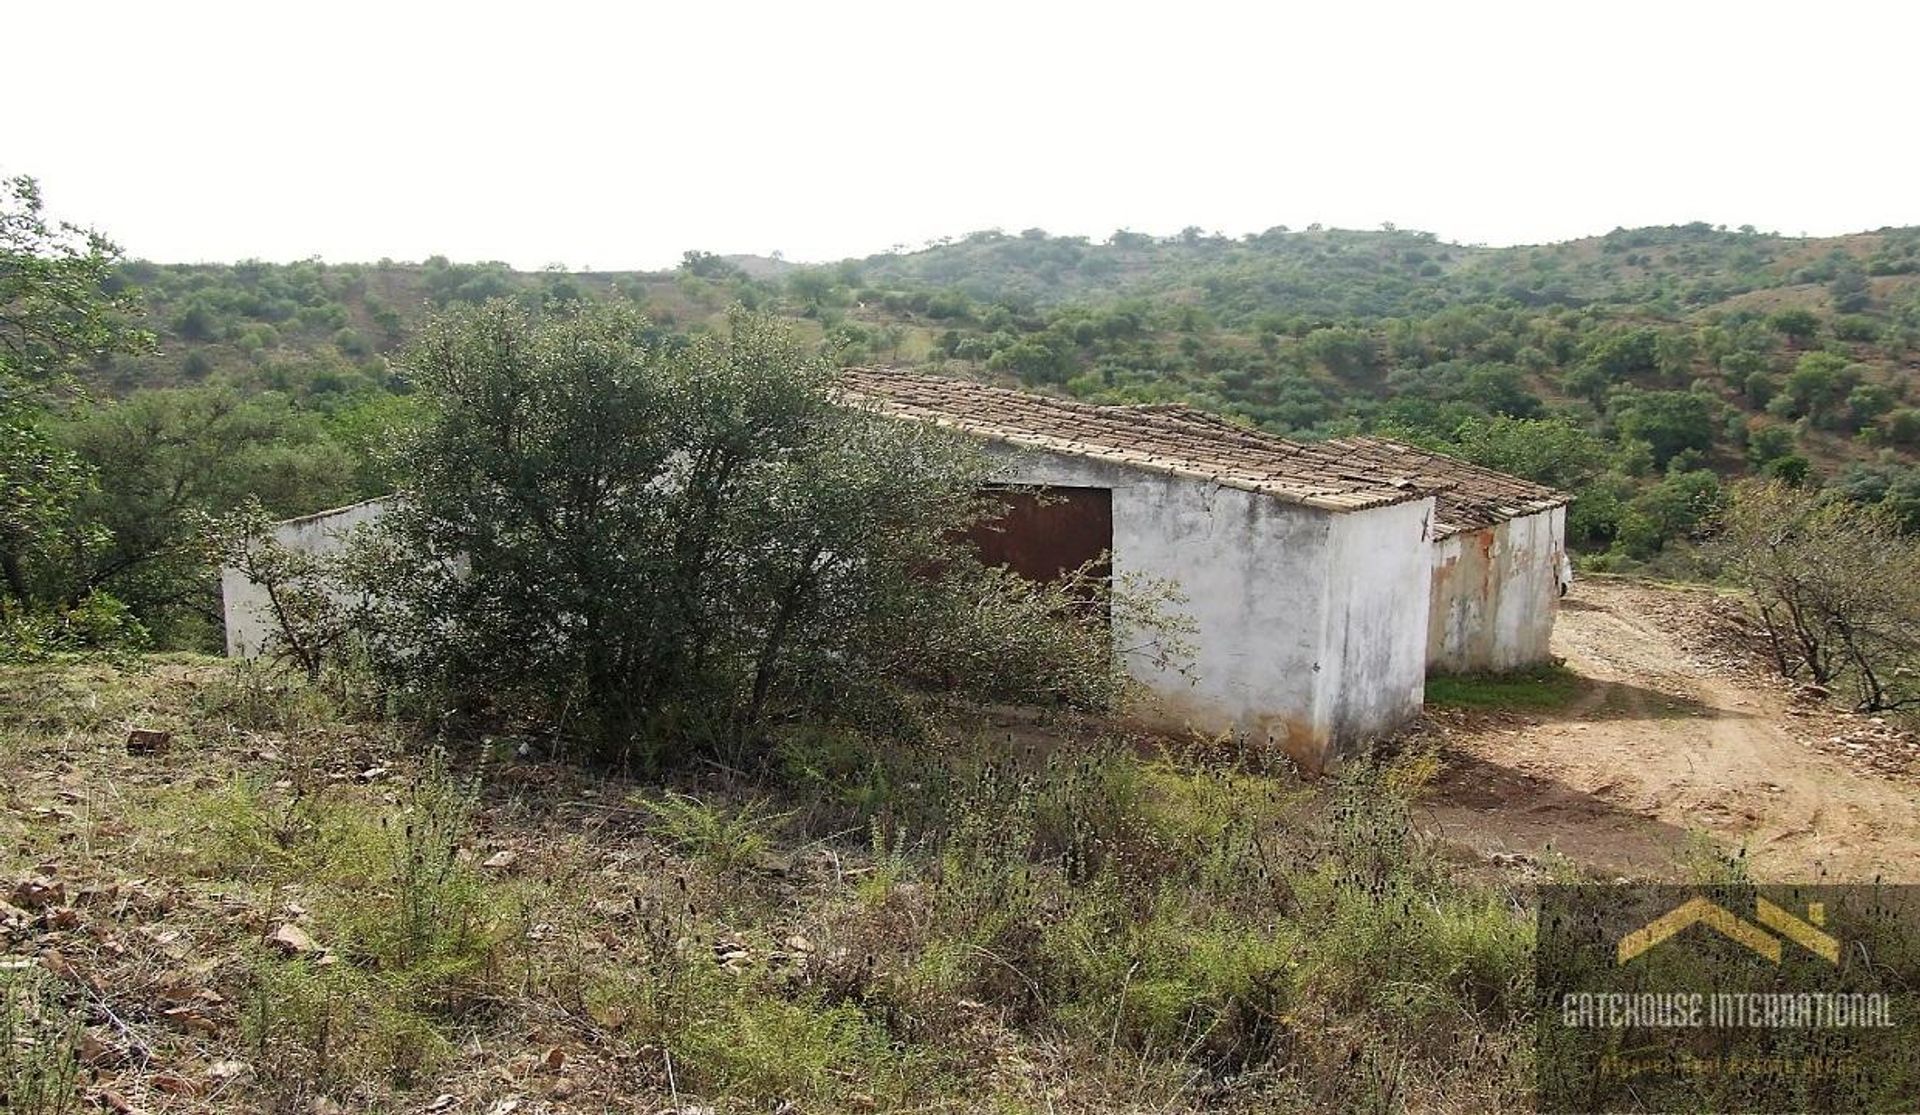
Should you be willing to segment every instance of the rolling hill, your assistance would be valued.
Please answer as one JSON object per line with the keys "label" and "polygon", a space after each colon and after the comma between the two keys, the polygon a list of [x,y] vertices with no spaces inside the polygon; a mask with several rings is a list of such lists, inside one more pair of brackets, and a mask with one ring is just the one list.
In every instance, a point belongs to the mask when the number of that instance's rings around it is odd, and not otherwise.
{"label": "rolling hill", "polygon": [[1628,230],[1557,244],[1499,249],[1448,243],[1414,230],[1277,230],[1233,240],[1192,229],[1167,239],[1122,232],[1101,243],[1040,232],[983,232],[916,250],[816,266],[691,252],[675,272],[522,272],[487,263],[125,264],[120,277],[143,290],[160,343],[153,353],[115,358],[94,371],[94,383],[111,394],[212,386],[244,396],[269,393],[373,443],[379,422],[404,414],[409,387],[400,355],[412,327],[433,310],[507,296],[545,307],[601,297],[640,303],[662,331],[718,329],[735,303],[789,317],[833,361],[908,363],[1112,402],[1188,401],[1276,431],[1311,437],[1377,430],[1453,450],[1581,493],[1573,539],[1605,565],[1663,560],[1710,515],[1724,481],[1753,473],[1839,487],[1858,499],[1891,499],[1919,526],[1920,227],[1810,240],[1696,224]]}

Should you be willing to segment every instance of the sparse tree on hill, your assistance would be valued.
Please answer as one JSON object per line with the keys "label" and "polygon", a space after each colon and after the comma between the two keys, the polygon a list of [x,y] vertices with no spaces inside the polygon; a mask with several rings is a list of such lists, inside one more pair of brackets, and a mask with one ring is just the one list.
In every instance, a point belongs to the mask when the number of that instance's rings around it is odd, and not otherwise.
{"label": "sparse tree on hill", "polygon": [[1859,313],[1871,306],[1872,298],[1869,280],[1865,272],[1856,265],[1850,264],[1841,268],[1828,286],[1834,312],[1845,314]]}
{"label": "sparse tree on hill", "polygon": [[1776,482],[1740,487],[1724,516],[1719,549],[1729,571],[1749,590],[1768,636],[1776,667],[1785,676],[1850,688],[1856,709],[1874,711],[1920,705],[1920,542],[1905,532],[1891,511]]}
{"label": "sparse tree on hill", "polygon": [[1795,341],[1804,341],[1813,337],[1818,331],[1820,318],[1810,310],[1798,306],[1778,311],[1768,317],[1768,323],[1775,331]]}

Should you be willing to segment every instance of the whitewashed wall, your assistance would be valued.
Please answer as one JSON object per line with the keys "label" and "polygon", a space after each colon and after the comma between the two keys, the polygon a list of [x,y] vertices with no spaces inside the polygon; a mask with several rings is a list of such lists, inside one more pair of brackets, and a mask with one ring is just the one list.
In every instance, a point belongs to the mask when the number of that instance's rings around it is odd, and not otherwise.
{"label": "whitewashed wall", "polygon": [[1428,664],[1435,672],[1456,673],[1505,672],[1544,663],[1550,660],[1550,638],[1559,603],[1559,572],[1565,550],[1565,507],[1561,507],[1441,539],[1433,547],[1433,571],[1427,645]]}
{"label": "whitewashed wall", "polygon": [[1343,748],[1400,727],[1421,708],[1430,568],[1426,532],[1434,508],[1431,498],[1345,515],[1291,505],[1264,495],[1078,457],[995,446],[1004,482],[1110,488],[1112,494],[1114,573],[1175,582],[1185,598],[1176,609],[1195,623],[1195,654],[1186,674],[1159,668],[1143,654],[1131,657],[1128,670],[1153,697],[1141,715],[1164,726],[1235,732],[1285,750],[1303,765],[1321,769]]}
{"label": "whitewashed wall", "polygon": [[[266,591],[230,566],[221,571],[227,654],[231,657],[257,657],[275,630]],[[290,549],[323,553],[339,550],[352,530],[377,518],[389,508],[390,500],[378,499],[278,523],[274,532],[275,540]]]}
{"label": "whitewashed wall", "polygon": [[1322,695],[1318,706],[1328,738],[1339,744],[1369,738],[1413,719],[1423,707],[1431,569],[1429,555],[1434,502],[1427,498],[1334,517],[1332,545],[1327,559],[1332,578],[1328,588]]}
{"label": "whitewashed wall", "polygon": [[[1140,716],[1166,727],[1236,733],[1285,751],[1310,769],[1324,768],[1340,751],[1403,726],[1422,706],[1432,569],[1428,536],[1434,502],[1428,498],[1365,511],[1335,514],[1201,481],[1066,455],[992,445],[1005,483],[1103,487],[1112,491],[1113,572],[1175,583],[1184,599],[1175,608],[1195,625],[1193,660],[1162,670],[1145,651],[1130,655],[1129,672],[1151,695]],[[255,656],[272,628],[263,591],[230,568],[222,573],[229,656]],[[280,524],[275,535],[283,545],[317,551],[338,549],[347,533],[383,513],[387,501],[373,501]]]}

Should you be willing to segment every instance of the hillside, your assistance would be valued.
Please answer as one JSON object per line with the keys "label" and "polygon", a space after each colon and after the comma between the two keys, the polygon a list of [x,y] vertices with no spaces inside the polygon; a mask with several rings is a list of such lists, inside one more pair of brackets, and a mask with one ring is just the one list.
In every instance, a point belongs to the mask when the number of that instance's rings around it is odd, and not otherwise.
{"label": "hillside", "polygon": [[[1706,397],[1711,429],[1680,432],[1725,475],[1801,453],[1823,474],[1874,458],[1881,447],[1911,452],[1920,436],[1907,392],[1920,361],[1920,228],[1811,241],[1691,226],[1627,231],[1552,246],[1494,250],[1447,244],[1418,232],[1274,231],[1238,242],[1191,233],[1164,241],[1123,233],[1104,244],[1043,235],[983,233],[921,251],[809,268],[692,254],[677,274],[514,272],[498,265],[408,264],[182,267],[130,264],[124,276],[147,291],[165,343],[157,357],[117,362],[108,375],[118,390],[219,378],[323,397],[391,387],[386,362],[424,309],[510,294],[546,303],[600,295],[633,298],[666,327],[711,324],[732,301],[771,308],[816,323],[824,345],[841,361],[936,362],[1099,398],[1190,398],[1276,429],[1313,433],[1389,424],[1443,431],[1474,414],[1566,412],[1610,436],[1638,392],[1682,391]],[[1649,441],[1662,468],[1672,455],[1657,435],[1629,421],[1626,439]]]}
{"label": "hillside", "polygon": [[[1920,316],[1904,231],[1811,243],[1688,227],[1498,252],[1391,230],[1080,243],[1033,233],[805,269],[694,253],[672,274],[517,272],[491,264],[120,266],[108,285],[137,295],[157,338],[119,328],[125,298],[46,316],[88,366],[35,362],[1,440],[25,494],[0,521],[0,752],[20,774],[2,795],[0,1105],[16,1111],[566,1111],[1520,1111],[1588,1070],[1587,1047],[1545,1041],[1535,983],[1558,974],[1549,882],[1667,878],[1704,888],[1776,879],[1899,879],[1920,841],[1909,708],[1920,553],[1900,523],[1788,485],[1740,493],[1719,525],[1748,546],[1699,547],[1734,480],[1756,473],[1920,512],[1911,363]],[[1114,638],[1124,624],[1175,656],[1189,626],[1151,614],[1177,580],[1094,600],[969,560],[955,527],[985,475],[969,445],[848,411],[812,352],[844,365],[896,360],[1101,400],[1185,399],[1301,437],[1381,430],[1575,490],[1571,534],[1588,564],[1739,577],[1758,603],[1791,610],[1793,648],[1720,591],[1583,576],[1561,602],[1551,662],[1515,674],[1429,677],[1424,714],[1311,778],[1259,740],[1133,723]],[[264,541],[270,519],[383,491],[414,478],[383,545],[306,557]],[[266,597],[287,656],[226,661],[184,652],[221,647],[213,565],[238,564]],[[1678,1081],[1660,1107],[1751,1106],[1768,1081]],[[1875,1032],[1847,1054],[1911,1080],[1909,1037]],[[107,259],[93,243],[28,260],[95,287]],[[1870,956],[1901,956],[1894,938],[1807,911]]]}
{"label": "hillside", "polygon": [[1563,244],[1502,249],[1455,245],[1412,231],[1277,230],[1235,241],[1190,231],[1165,240],[1120,232],[1103,244],[1041,233],[981,233],[916,251],[817,266],[690,252],[677,271],[657,273],[516,272],[498,263],[346,264],[121,265],[115,281],[140,291],[156,346],[99,360],[84,378],[112,406],[70,405],[61,433],[98,472],[99,520],[116,541],[88,575],[87,588],[108,588],[175,644],[213,646],[207,587],[183,592],[182,523],[255,494],[273,514],[294,515],[376,494],[393,486],[380,452],[412,411],[401,352],[430,312],[507,296],[537,306],[616,298],[642,306],[662,336],[723,327],[729,306],[742,305],[791,318],[805,341],[839,364],[899,362],[1109,402],[1188,401],[1276,431],[1311,438],[1371,430],[1426,444],[1575,492],[1569,540],[1590,567],[1700,574],[1692,544],[1721,503],[1727,482],[1754,474],[1834,487],[1861,501],[1883,501],[1920,527],[1920,227],[1808,240],[1697,225],[1629,230]]}

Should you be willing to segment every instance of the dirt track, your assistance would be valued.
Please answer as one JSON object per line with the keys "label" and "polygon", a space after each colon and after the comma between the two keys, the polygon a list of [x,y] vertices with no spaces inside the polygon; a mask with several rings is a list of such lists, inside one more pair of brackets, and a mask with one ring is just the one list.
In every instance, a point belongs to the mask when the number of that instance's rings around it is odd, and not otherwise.
{"label": "dirt track", "polygon": [[1588,683],[1574,702],[1561,710],[1495,715],[1439,713],[1434,728],[1443,738],[1449,763],[1424,804],[1428,829],[1486,854],[1538,854],[1549,846],[1582,864],[1622,875],[1668,877],[1684,874],[1708,838],[1730,852],[1744,848],[1754,876],[1765,879],[1920,881],[1920,781],[1875,773],[1811,745],[1828,715],[1791,711],[1788,693],[1751,677],[1710,666],[1686,650],[1680,629],[1693,620],[1677,591],[1612,582],[1584,582],[1568,597],[1557,621],[1553,649]]}

